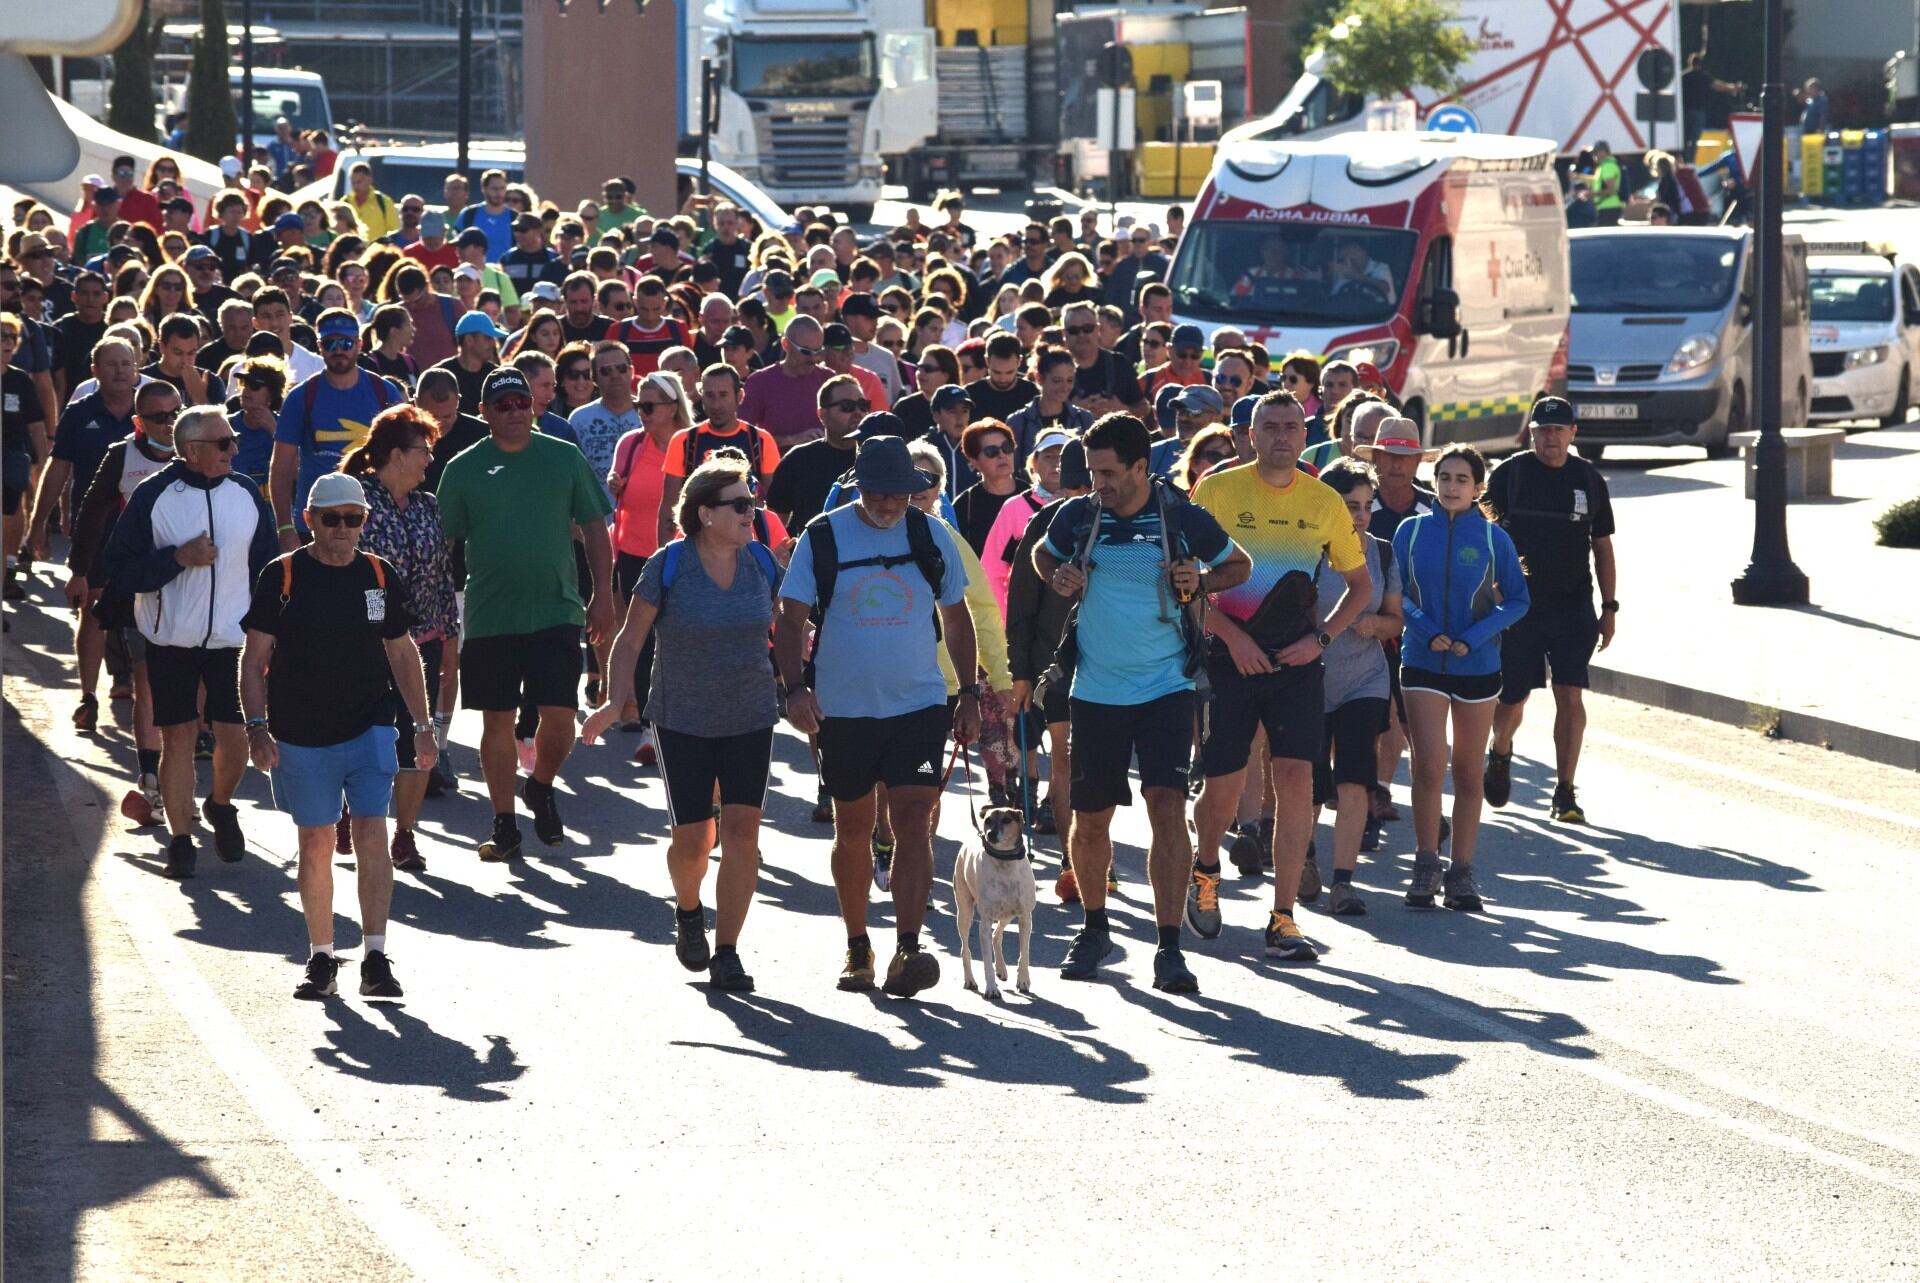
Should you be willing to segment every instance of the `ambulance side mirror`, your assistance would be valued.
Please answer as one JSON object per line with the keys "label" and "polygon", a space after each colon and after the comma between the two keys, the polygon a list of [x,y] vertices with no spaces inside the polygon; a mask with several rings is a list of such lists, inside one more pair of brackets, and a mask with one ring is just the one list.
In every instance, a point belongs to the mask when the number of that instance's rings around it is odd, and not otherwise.
{"label": "ambulance side mirror", "polygon": [[1459,309],[1459,295],[1454,291],[1445,287],[1434,289],[1426,305],[1423,328],[1425,332],[1438,339],[1452,340],[1460,334]]}

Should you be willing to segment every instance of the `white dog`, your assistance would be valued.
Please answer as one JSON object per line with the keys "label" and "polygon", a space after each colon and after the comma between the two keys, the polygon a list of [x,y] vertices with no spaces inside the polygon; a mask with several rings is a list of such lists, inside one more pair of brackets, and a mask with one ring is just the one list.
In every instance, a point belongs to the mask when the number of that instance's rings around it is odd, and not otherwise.
{"label": "white dog", "polygon": [[985,997],[996,1000],[1002,996],[997,980],[1008,978],[1002,937],[1008,924],[1017,917],[1021,928],[1017,990],[1030,993],[1030,951],[1036,895],[1035,877],[1024,849],[1022,815],[1017,808],[993,807],[980,816],[986,846],[970,844],[958,854],[952,882],[965,988],[976,991],[967,939],[977,905],[979,912],[979,948],[985,974]]}

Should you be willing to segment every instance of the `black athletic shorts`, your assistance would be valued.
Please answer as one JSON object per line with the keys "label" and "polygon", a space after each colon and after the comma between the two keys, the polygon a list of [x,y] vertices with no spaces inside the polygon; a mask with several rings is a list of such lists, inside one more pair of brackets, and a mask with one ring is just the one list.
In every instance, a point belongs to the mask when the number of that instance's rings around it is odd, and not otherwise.
{"label": "black athletic shorts", "polygon": [[1372,787],[1376,782],[1376,746],[1378,737],[1388,728],[1389,700],[1383,697],[1364,697],[1350,700],[1324,715],[1326,751],[1314,766],[1314,803],[1319,807],[1335,802],[1338,785],[1345,784]]}
{"label": "black athletic shorts", "polygon": [[1502,683],[1499,698],[1508,705],[1524,702],[1530,692],[1548,685],[1550,669],[1552,685],[1589,688],[1589,664],[1598,643],[1598,625],[1589,603],[1568,607],[1536,606],[1501,635]]}
{"label": "black athletic shorts", "polygon": [[[415,721],[396,689],[393,693],[394,723],[397,732],[396,749],[397,770],[416,770],[413,726]],[[428,710],[433,708],[439,686],[443,652],[443,639],[437,638],[418,644],[423,663]]]}
{"label": "black athletic shorts", "polygon": [[918,786],[940,788],[942,759],[951,732],[952,716],[947,702],[890,718],[823,717],[817,738],[821,781],[830,797],[838,801],[856,801],[868,796],[879,783],[891,788]]}
{"label": "black athletic shorts", "polygon": [[616,554],[613,570],[615,591],[622,600],[629,600],[633,596],[648,557],[621,552]]}
{"label": "black athletic shorts", "polygon": [[21,511],[22,501],[26,490],[10,487],[0,488],[0,493],[4,499],[4,507],[3,511],[5,516],[15,516]]}
{"label": "black athletic shorts", "polygon": [[716,785],[722,806],[746,806],[763,810],[768,786],[773,727],[730,736],[709,737],[687,734],[655,726],[659,765],[666,786],[669,821],[674,826],[707,822],[710,816]]}
{"label": "black athletic shorts", "polygon": [[523,688],[528,699],[537,707],[577,707],[581,664],[580,627],[563,625],[525,634],[507,634],[464,640],[460,651],[461,699],[464,708],[486,711],[513,711],[519,709]]}
{"label": "black athletic shorts", "polygon": [[165,646],[149,642],[146,647],[146,661],[153,700],[153,721],[158,728],[201,721],[200,691],[205,688],[205,716],[209,722],[233,724],[242,723],[239,698],[239,648],[198,648]]}
{"label": "black athletic shorts", "polygon": [[1025,747],[1030,750],[1039,748],[1048,726],[1069,722],[1070,704],[1066,690],[1054,685],[1050,685],[1045,688],[1045,699],[1032,704],[1023,715],[1025,722]]}
{"label": "black athletic shorts", "polygon": [[1211,656],[1208,670],[1214,694],[1208,711],[1208,731],[1202,747],[1202,768],[1208,778],[1233,774],[1247,767],[1256,729],[1265,727],[1271,757],[1314,762],[1322,755],[1324,732],[1323,690],[1324,666],[1321,662],[1282,668],[1249,677],[1241,675],[1226,654]]}
{"label": "black athletic shorts", "polygon": [[1468,675],[1443,673],[1402,664],[1400,675],[1403,691],[1436,693],[1447,696],[1453,703],[1483,703],[1498,698],[1502,688],[1502,674]]}
{"label": "black athletic shorts", "polygon": [[1142,789],[1163,788],[1185,792],[1188,784],[1196,698],[1191,690],[1175,692],[1141,704],[1115,705],[1070,699],[1069,720],[1072,809],[1077,812],[1099,812],[1130,803],[1129,768],[1137,755]]}

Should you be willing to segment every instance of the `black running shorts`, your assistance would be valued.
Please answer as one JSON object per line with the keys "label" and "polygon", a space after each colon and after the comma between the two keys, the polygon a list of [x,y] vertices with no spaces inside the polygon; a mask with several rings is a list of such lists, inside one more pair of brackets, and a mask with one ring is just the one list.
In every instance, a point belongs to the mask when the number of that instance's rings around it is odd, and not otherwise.
{"label": "black running shorts", "polygon": [[1536,606],[1501,635],[1502,684],[1499,698],[1508,705],[1523,703],[1531,691],[1551,684],[1586,689],[1590,685],[1589,665],[1598,643],[1598,626],[1590,605],[1583,603],[1572,607]]}
{"label": "black running shorts", "polygon": [[952,714],[946,702],[889,718],[823,717],[817,738],[821,781],[832,799],[848,802],[867,797],[879,783],[891,788],[921,786],[939,789],[942,777],[942,760],[952,728]]}
{"label": "black running shorts", "polygon": [[578,703],[578,685],[581,672],[580,627],[563,625],[530,633],[498,635],[464,640],[460,651],[461,697],[464,708],[486,711],[517,711],[523,691],[534,706],[575,708]]}
{"label": "black running shorts", "polygon": [[206,721],[238,725],[242,721],[239,698],[239,648],[198,648],[165,646],[150,642],[146,645],[146,662],[153,699],[153,721],[158,728],[201,721],[200,693],[204,686]]}
{"label": "black running shorts", "polygon": [[1316,805],[1328,805],[1336,801],[1337,786],[1348,784],[1372,787],[1376,781],[1376,747],[1378,736],[1387,729],[1389,703],[1386,698],[1364,697],[1348,701],[1325,715],[1326,750],[1314,767],[1314,800]]}
{"label": "black running shorts", "polygon": [[1324,666],[1319,660],[1307,665],[1287,667],[1249,677],[1241,675],[1226,654],[1211,657],[1209,673],[1213,689],[1206,739],[1202,747],[1202,768],[1207,778],[1230,775],[1247,768],[1256,728],[1265,728],[1271,757],[1312,762],[1322,756],[1324,732],[1323,690]]}
{"label": "black running shorts", "polygon": [[729,736],[710,737],[687,734],[655,726],[659,764],[666,787],[670,826],[705,823],[709,818],[717,786],[721,806],[745,806],[763,810],[768,786],[773,727]]}
{"label": "black running shorts", "polygon": [[1143,790],[1158,788],[1178,790],[1183,794],[1187,788],[1194,731],[1195,697],[1191,690],[1175,692],[1141,704],[1115,705],[1070,699],[1069,734],[1072,809],[1077,812],[1100,812],[1131,803],[1129,768],[1137,756]]}

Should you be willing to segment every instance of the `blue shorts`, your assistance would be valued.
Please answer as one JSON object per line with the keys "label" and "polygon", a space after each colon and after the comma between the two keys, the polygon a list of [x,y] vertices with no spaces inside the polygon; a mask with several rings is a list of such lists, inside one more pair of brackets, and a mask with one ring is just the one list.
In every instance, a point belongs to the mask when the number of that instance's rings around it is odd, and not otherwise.
{"label": "blue shorts", "polygon": [[270,773],[276,807],[288,813],[299,827],[331,827],[341,818],[343,797],[349,812],[358,817],[386,816],[390,812],[394,779],[397,771],[396,728],[389,724],[375,725],[351,740],[320,748],[279,743],[280,764]]}

